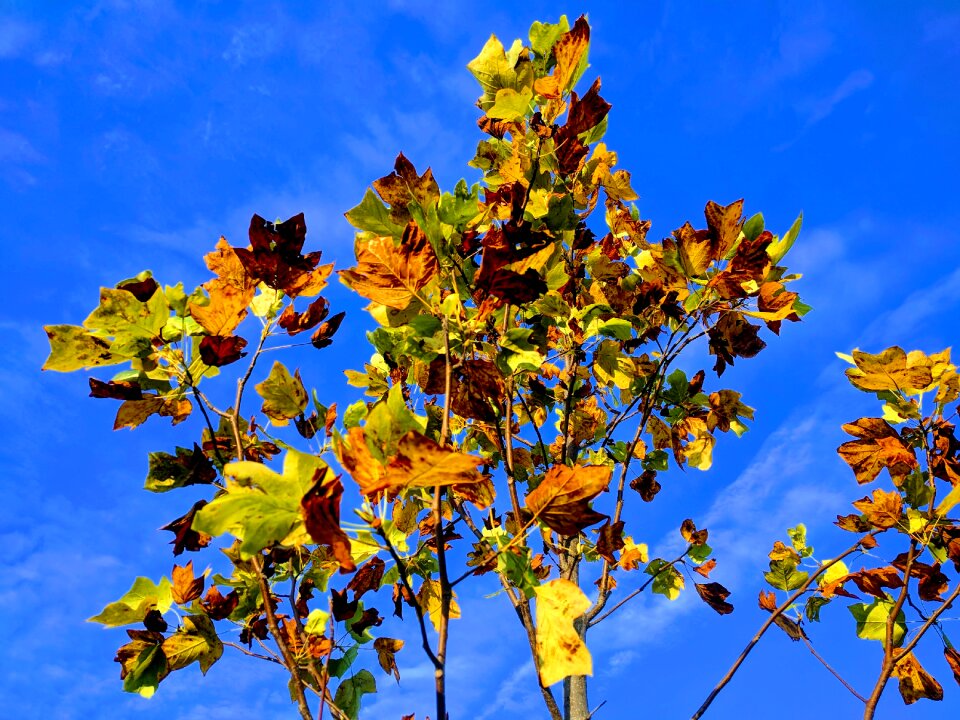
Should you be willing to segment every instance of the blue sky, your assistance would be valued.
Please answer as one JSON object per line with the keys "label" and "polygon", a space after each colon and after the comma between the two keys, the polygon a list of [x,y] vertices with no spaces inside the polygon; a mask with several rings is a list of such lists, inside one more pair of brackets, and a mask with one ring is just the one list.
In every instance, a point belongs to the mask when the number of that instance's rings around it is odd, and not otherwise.
{"label": "blue sky", "polygon": [[[769,227],[782,233],[802,209],[806,221],[789,266],[806,275],[796,288],[815,310],[753,361],[740,363],[725,375],[757,411],[757,421],[743,439],[721,438],[711,473],[670,474],[656,503],[635,514],[633,535],[664,555],[680,541],[675,529],[687,515],[709,529],[719,564],[714,576],[732,590],[736,613],[720,618],[695,599],[643,598],[590,635],[597,671],[590,698],[609,701],[597,718],[633,717],[639,704],[655,718],[688,717],[764,618],[755,601],[768,547],[787,527],[804,520],[821,558],[848,541],[829,521],[862,494],[834,449],[844,438],[839,425],[873,411],[869,397],[848,386],[833,351],[878,350],[892,344],[934,352],[954,343],[960,327],[960,211],[956,202],[960,115],[960,10],[955,3],[792,2],[471,4],[399,0],[381,3],[162,2],[124,0],[56,4],[0,0],[0,208],[9,221],[2,273],[0,389],[7,439],[0,447],[6,501],[0,509],[0,598],[3,602],[0,704],[8,717],[173,719],[293,716],[281,675],[242,660],[224,659],[204,680],[193,668],[169,678],[150,702],[122,693],[112,658],[123,636],[82,622],[127,589],[134,576],[170,573],[168,535],[155,530],[183,511],[185,499],[142,492],[147,452],[187,443],[187,431],[153,420],[138,432],[113,433],[111,403],[88,399],[84,377],[38,372],[47,350],[42,324],[79,323],[96,303],[97,290],[149,267],[163,282],[195,285],[208,277],[201,258],[222,234],[240,245],[251,213],[283,218],[305,211],[310,245],[344,268],[352,262],[352,231],[342,216],[402,150],[419,169],[431,165],[443,189],[475,172],[465,166],[476,146],[476,87],[465,67],[492,31],[505,41],[526,36],[530,23],[588,11],[593,31],[589,77],[599,74],[612,109],[606,141],[632,173],[641,212],[661,237],[688,219],[701,225],[704,202],[746,198],[747,213],[763,210]],[[537,717],[541,710],[527,654],[504,598],[485,598],[494,588],[480,583],[464,591],[451,649],[452,718]],[[748,706],[785,720],[820,712],[853,718],[859,705],[804,649],[771,632],[706,717],[739,718]],[[344,287],[332,286],[327,296],[349,316],[331,350],[296,357],[306,379],[343,405],[355,397],[335,368],[360,366],[366,318]],[[835,606],[810,634],[818,649],[864,693],[881,661],[877,644],[857,640],[847,611]],[[399,655],[403,687],[378,674],[381,691],[363,717],[430,713],[430,670],[412,646]],[[918,655],[943,682],[947,700],[904,709],[892,684],[877,717],[945,717],[960,710],[960,697],[932,636]]]}

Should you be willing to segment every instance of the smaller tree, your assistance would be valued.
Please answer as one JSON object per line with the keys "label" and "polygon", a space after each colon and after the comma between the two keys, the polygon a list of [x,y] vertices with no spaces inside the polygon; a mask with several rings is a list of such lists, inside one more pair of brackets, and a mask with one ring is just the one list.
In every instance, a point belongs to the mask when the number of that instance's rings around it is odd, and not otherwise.
{"label": "smaller tree", "polygon": [[[960,503],[960,447],[952,420],[957,415],[960,381],[948,349],[929,356],[920,351],[906,352],[896,345],[875,356],[855,349],[851,355],[837,354],[852,365],[845,373],[852,386],[875,395],[882,404],[882,417],[861,418],[842,427],[856,439],[841,444],[838,453],[853,471],[859,486],[875,482],[883,473],[892,483],[889,489],[880,488],[852,503],[857,513],[837,517],[836,526],[859,537],[851,546],[835,558],[816,561],[803,524],[787,530],[788,542],[775,541],[765,578],[771,587],[787,596],[779,605],[774,591],[760,591],[759,606],[772,614],[693,718],[700,718],[768,628],[775,623],[795,641],[801,641],[864,705],[864,720],[872,719],[889,678],[896,678],[905,705],[922,699],[943,700],[943,687],[920,663],[913,651],[932,627],[941,639],[945,661],[960,685],[960,657],[939,620],[960,594],[960,580],[952,591],[944,566],[949,561],[960,572],[960,521],[949,516]],[[869,695],[861,695],[819,656],[804,630],[820,620],[820,611],[840,598],[862,601],[847,606],[855,623],[857,637],[882,643],[882,661],[876,682]],[[865,602],[854,590],[867,596]]]}

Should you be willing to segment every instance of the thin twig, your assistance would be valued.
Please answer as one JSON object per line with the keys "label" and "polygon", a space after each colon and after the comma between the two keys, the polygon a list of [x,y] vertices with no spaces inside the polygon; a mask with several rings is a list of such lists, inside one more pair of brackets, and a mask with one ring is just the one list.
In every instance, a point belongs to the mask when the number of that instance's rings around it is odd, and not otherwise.
{"label": "thin twig", "polygon": [[222,644],[236,649],[248,656],[271,662],[283,666],[283,662],[273,657],[253,652],[236,643],[227,641],[223,641]]}
{"label": "thin twig", "polygon": [[638,588],[632,592],[601,616],[596,618],[587,619],[587,628],[592,627],[611,615],[632,599],[641,593],[663,572],[669,567],[673,567],[687,556],[692,546],[688,546],[688,548],[678,557],[662,566],[647,580]]}
{"label": "thin twig", "polygon": [[818,653],[808,638],[805,634],[801,634],[800,638],[804,643],[808,649],[819,662],[832,674],[840,681],[843,686],[859,700],[864,704],[868,701],[862,696]]}
{"label": "thin twig", "polygon": [[838,556],[824,563],[783,603],[774,611],[770,615],[747,645],[727,672],[714,688],[703,703],[693,715],[691,720],[699,720],[705,713],[717,696],[731,680],[748,655],[770,627],[823,573],[832,566],[857,550],[860,546],[864,539],[872,537],[885,530],[874,530],[867,534],[853,545]]}

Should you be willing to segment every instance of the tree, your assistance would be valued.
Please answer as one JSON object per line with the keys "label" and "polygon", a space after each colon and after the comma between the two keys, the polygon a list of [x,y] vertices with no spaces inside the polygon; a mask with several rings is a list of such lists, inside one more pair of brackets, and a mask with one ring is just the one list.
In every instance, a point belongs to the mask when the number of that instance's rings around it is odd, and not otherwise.
{"label": "tree", "polygon": [[[115,428],[137,427],[156,414],[178,423],[199,410],[199,437],[172,452],[151,452],[146,488],[154,493],[207,484],[211,493],[168,524],[176,555],[208,548],[216,537],[228,539],[229,573],[196,576],[192,562],[174,566],[170,579],[137,578],[129,592],[92,619],[109,626],[137,626],[117,654],[125,690],[150,695],[170,673],[197,662],[205,673],[225,647],[286,668],[291,695],[303,719],[317,716],[310,699],[335,717],[357,717],[363,697],[377,688],[357,649],[371,642],[382,672],[401,678],[395,656],[404,643],[375,631],[385,620],[370,598],[392,603],[394,616],[414,615],[424,652],[436,670],[436,717],[446,717],[445,674],[450,621],[458,617],[457,585],[490,573],[508,596],[529,645],[546,709],[553,718],[587,718],[588,631],[648,588],[672,601],[691,583],[703,601],[721,615],[732,611],[727,588],[709,577],[715,566],[706,530],[677,517],[686,548],[676,558],[648,558],[648,547],[628,532],[629,504],[654,501],[667,468],[710,469],[717,432],[741,435],[753,413],[736,390],[709,387],[705,370],[685,372],[706,347],[716,373],[763,350],[762,324],[775,334],[809,310],[785,284],[795,279],[781,263],[800,230],[800,219],[780,238],[765,228],[763,215],[743,216],[743,201],[706,204],[704,229],[687,223],[659,242],[647,240],[648,222],[639,217],[629,175],[602,141],[610,108],[597,80],[580,96],[573,90],[588,66],[589,26],[562,18],[558,24],[533,23],[528,44],[517,40],[508,50],[493,36],[468,67],[482,87],[480,127],[485,135],[471,164],[483,178],[442,193],[429,169],[421,173],[402,155],[346,217],[357,229],[356,266],[340,272],[340,280],[366,301],[378,327],[369,336],[374,356],[347,378],[367,396],[339,412],[278,360],[264,373],[260,356],[289,346],[288,338],[309,331],[315,348],[329,346],[343,318],[321,295],[333,270],[316,251],[304,253],[307,226],[302,215],[273,224],[254,214],[245,248],[221,240],[205,260],[214,278],[188,294],[182,284],[162,287],[148,272],[101,291],[100,306],[79,326],[49,326],[51,354],[44,368],[63,371],[130,363],[109,381],[89,380],[92,396],[121,400]],[[799,560],[777,548],[771,573],[793,589]],[[241,411],[251,388],[262,398],[259,414],[247,420]],[[217,624],[241,625],[241,644],[222,641]],[[221,370],[237,375],[235,389],[211,388]],[[771,621],[789,629],[788,606],[772,608]],[[165,615],[176,606],[179,625],[171,630]],[[837,580],[824,562],[813,576]],[[344,497],[358,499],[350,514],[340,508]],[[885,673],[903,664],[889,652]]]}

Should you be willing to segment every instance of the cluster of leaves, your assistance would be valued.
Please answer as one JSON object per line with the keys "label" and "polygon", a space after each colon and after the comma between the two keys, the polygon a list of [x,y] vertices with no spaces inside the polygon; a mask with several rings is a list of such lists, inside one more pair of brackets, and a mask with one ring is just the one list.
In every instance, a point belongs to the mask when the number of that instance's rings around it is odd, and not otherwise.
{"label": "cluster of leaves", "polygon": [[[403,155],[346,216],[356,228],[356,266],[340,272],[340,280],[366,301],[378,327],[368,335],[373,354],[361,370],[347,370],[348,381],[366,395],[339,414],[309,395],[299,374],[277,362],[255,389],[263,400],[259,417],[244,421],[239,410],[249,381],[271,337],[313,330],[312,345],[328,346],[344,314],[327,319],[328,304],[321,296],[297,312],[294,299],[318,296],[333,268],[304,253],[305,225],[302,215],[274,225],[254,215],[245,249],[221,242],[205,260],[216,277],[187,296],[181,286],[162,288],[146,273],[102,292],[101,305],[81,327],[47,327],[52,352],[45,368],[64,371],[129,362],[132,368],[105,382],[91,380],[92,395],[123,399],[116,427],[135,427],[153,413],[183,420],[196,402],[207,425],[192,447],[151,454],[147,489],[157,492],[205,484],[211,494],[165,528],[174,533],[174,553],[201,551],[217,536],[235,538],[224,550],[232,572],[195,578],[190,562],[156,584],[140,577],[129,593],[92,619],[110,626],[143,625],[119,651],[125,689],[150,694],[168,673],[197,660],[204,672],[224,651],[215,623],[234,623],[241,628],[239,651],[285,666],[302,718],[313,717],[304,691],[313,691],[336,717],[358,717],[361,696],[377,689],[373,673],[356,665],[359,645],[372,641],[381,668],[398,679],[399,640],[372,635],[385,619],[363,600],[388,595],[395,616],[414,610],[426,654],[437,670],[437,716],[445,718],[444,677],[449,620],[460,616],[454,587],[473,576],[495,573],[525,631],[550,717],[563,717],[549,685],[592,674],[585,633],[647,587],[672,600],[692,581],[700,598],[721,615],[733,610],[726,587],[707,580],[715,566],[705,530],[683,520],[684,551],[672,560],[654,557],[626,531],[626,502],[652,502],[669,467],[709,470],[718,432],[742,434],[754,413],[733,389],[707,390],[704,369],[689,376],[677,365],[706,348],[716,373],[763,350],[762,327],[775,334],[809,310],[785,285],[796,278],[781,263],[800,230],[800,218],[781,238],[766,230],[763,215],[743,216],[743,201],[706,204],[704,227],[685,224],[658,242],[648,238],[650,222],[640,219],[630,175],[603,141],[611,105],[602,98],[598,79],[580,96],[574,89],[587,67],[590,31],[583,16],[571,26],[564,16],[557,24],[533,23],[528,40],[505,48],[494,35],[468,67],[481,86],[479,127],[485,134],[471,163],[482,179],[442,193],[429,169],[420,174]],[[236,332],[249,311],[261,320],[261,331],[229,407],[221,409],[198,386],[253,347]],[[330,465],[334,458],[355,484],[359,525],[340,522],[344,484]],[[308,452],[272,436],[292,420]],[[176,604],[179,625],[170,635],[164,617]],[[631,587],[618,604],[605,608],[620,583]],[[589,566],[597,588],[592,600],[583,589]],[[272,466],[284,447],[282,469]]]}
{"label": "cluster of leaves", "polygon": [[[837,451],[854,472],[858,485],[868,485],[886,476],[891,483],[852,503],[857,512],[837,517],[836,525],[859,538],[842,557],[817,562],[802,525],[788,531],[790,545],[777,541],[770,555],[770,568],[764,577],[772,587],[789,595],[787,604],[778,608],[774,592],[761,592],[760,606],[776,615],[777,624],[795,639],[808,640],[804,627],[819,621],[822,608],[842,597],[860,601],[847,606],[856,624],[856,637],[880,642],[883,652],[881,671],[872,694],[864,700],[870,718],[889,677],[897,678],[904,703],[911,704],[922,698],[941,700],[944,692],[939,682],[923,668],[912,650],[932,626],[942,642],[944,659],[960,684],[960,657],[938,619],[960,594],[960,577],[951,593],[948,571],[960,572],[960,521],[950,516],[960,503],[960,448],[953,419],[957,416],[960,380],[948,350],[932,355],[891,347],[876,355],[855,350],[851,355],[839,355],[852,366],[845,372],[852,386],[875,395],[882,404],[882,416],[861,418],[842,427],[856,439],[841,444]],[[842,558],[853,556],[860,567],[851,567]]]}

